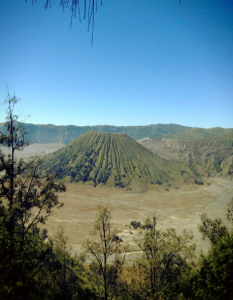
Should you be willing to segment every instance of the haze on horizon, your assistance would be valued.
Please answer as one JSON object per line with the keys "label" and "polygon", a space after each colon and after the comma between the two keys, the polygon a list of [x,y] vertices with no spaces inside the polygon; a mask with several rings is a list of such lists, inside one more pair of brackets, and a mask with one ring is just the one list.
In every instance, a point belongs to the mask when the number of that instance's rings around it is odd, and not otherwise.
{"label": "haze on horizon", "polygon": [[[99,8],[95,20],[94,44],[91,48],[91,34],[87,32],[87,23],[83,21],[81,25],[76,17],[70,30],[70,11],[63,12],[59,5],[59,1],[54,1],[51,9],[43,11],[43,2],[38,1],[33,6],[25,1],[11,0],[1,0],[0,9],[0,25],[2,29],[0,33],[0,102],[2,103],[7,93],[5,82],[8,84],[10,93],[22,99],[17,108],[21,112],[31,116],[25,122],[37,124],[72,125],[80,126],[105,124],[119,126],[126,126],[173,123],[193,127],[210,128],[214,127],[233,128],[232,114],[233,108],[233,62],[232,58],[233,48],[233,3],[229,0],[224,1],[216,0],[209,2],[201,0],[194,1],[182,0],[181,7],[178,0],[151,1],[136,3],[132,0],[106,1]],[[0,122],[4,122],[5,112],[1,105],[0,112]]]}
{"label": "haze on horizon", "polygon": [[[164,123],[146,124],[141,125],[143,124],[126,125],[122,124],[123,125],[105,124],[94,124],[92,125],[88,124],[84,125],[66,124],[61,124],[43,123],[38,123],[28,122],[23,119],[18,120],[21,121],[26,124],[40,125],[45,126],[58,126],[56,127],[63,126],[68,126],[87,127],[103,126],[122,127],[138,127],[142,126],[142,127],[146,126],[163,125],[177,125],[186,127],[186,126],[186,125],[171,123]],[[207,129],[222,128],[227,129],[233,127],[223,127],[219,126],[209,127],[187,126],[188,127],[195,129],[193,128]],[[0,120],[0,124],[5,122],[5,120]],[[30,116],[27,117],[30,118]]]}

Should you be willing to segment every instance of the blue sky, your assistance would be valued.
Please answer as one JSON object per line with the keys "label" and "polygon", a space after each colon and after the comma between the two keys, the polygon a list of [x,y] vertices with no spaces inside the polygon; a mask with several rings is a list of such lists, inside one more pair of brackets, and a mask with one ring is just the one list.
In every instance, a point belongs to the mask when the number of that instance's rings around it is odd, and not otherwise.
{"label": "blue sky", "polygon": [[[95,18],[94,45],[91,47],[91,33],[87,33],[87,23],[82,20],[81,25],[76,17],[70,30],[70,10],[63,12],[59,5],[60,0],[52,0],[52,8],[44,11],[43,2],[39,1],[32,6],[31,1],[17,0],[0,0],[0,101],[3,102],[7,93],[5,82],[8,84],[10,93],[22,99],[15,111],[31,116],[26,122],[39,124],[76,125],[80,126],[105,124],[114,125],[145,125],[161,123],[173,123],[195,127],[233,127],[233,0],[183,0],[180,7],[177,0],[146,0],[142,1],[128,0],[104,0]],[[5,116],[4,107],[0,105],[0,122],[4,121]]]}

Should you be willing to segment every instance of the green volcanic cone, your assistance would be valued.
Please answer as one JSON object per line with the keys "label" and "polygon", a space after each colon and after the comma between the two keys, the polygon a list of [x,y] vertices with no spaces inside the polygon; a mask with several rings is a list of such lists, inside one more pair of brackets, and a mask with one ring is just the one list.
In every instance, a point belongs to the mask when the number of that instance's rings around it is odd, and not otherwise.
{"label": "green volcanic cone", "polygon": [[133,182],[148,184],[164,184],[187,180],[190,176],[185,166],[169,162],[161,158],[145,148],[131,138],[124,134],[108,133],[88,132],[79,137],[74,141],[61,149],[47,156],[43,168],[46,173],[55,173],[56,178],[60,179],[69,178],[71,182],[82,182],[92,181],[94,185],[101,184],[124,187]]}

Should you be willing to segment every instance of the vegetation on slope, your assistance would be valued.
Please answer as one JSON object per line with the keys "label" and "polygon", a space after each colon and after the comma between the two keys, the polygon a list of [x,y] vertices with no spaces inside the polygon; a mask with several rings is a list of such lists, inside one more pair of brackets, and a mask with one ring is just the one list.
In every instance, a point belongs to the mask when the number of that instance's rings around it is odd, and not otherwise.
{"label": "vegetation on slope", "polygon": [[205,175],[216,175],[214,174],[228,175],[232,176],[233,172],[233,133],[205,139],[190,141],[181,141],[170,139],[165,139],[158,141],[151,139],[147,138],[139,141],[142,145],[157,155],[162,157],[171,161],[177,161],[184,162],[191,167],[193,167],[201,172]]}
{"label": "vegetation on slope", "polygon": [[203,139],[220,136],[220,135],[224,135],[228,134],[233,133],[233,129],[231,128],[223,128],[219,127],[211,128],[207,129],[194,127],[195,128],[190,128],[185,131],[177,133],[177,134],[168,135],[167,138],[169,138],[179,140],[196,140]]}
{"label": "vegetation on slope", "polygon": [[175,163],[170,163],[154,154],[129,137],[123,134],[103,133],[88,132],[83,135],[68,145],[46,157],[43,168],[46,173],[55,173],[56,178],[62,179],[70,175],[70,180],[75,182],[84,181],[93,181],[94,185],[101,183],[123,187],[134,181],[147,184],[154,184],[171,183],[188,179],[188,173],[185,167],[183,168]]}

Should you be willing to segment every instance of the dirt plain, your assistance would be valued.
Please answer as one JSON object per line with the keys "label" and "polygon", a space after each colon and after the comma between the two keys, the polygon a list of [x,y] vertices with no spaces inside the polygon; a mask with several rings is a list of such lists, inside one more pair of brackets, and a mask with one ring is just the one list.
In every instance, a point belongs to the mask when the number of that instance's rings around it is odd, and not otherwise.
{"label": "dirt plain", "polygon": [[[49,144],[38,144],[34,143],[36,144],[31,144],[23,149],[23,151],[16,151],[16,157],[19,158],[28,159],[33,156],[37,155],[39,156],[43,156],[55,151],[61,148],[66,145],[57,143]],[[0,150],[1,150],[6,154],[10,154],[10,149],[7,147],[0,146]]]}
{"label": "dirt plain", "polygon": [[99,206],[108,205],[112,210],[112,219],[113,225],[119,233],[119,236],[123,236],[123,241],[129,244],[132,251],[137,250],[136,244],[134,242],[138,230],[130,228],[130,222],[134,220],[143,223],[146,218],[151,217],[155,214],[159,217],[159,228],[165,228],[172,227],[176,229],[179,234],[183,229],[192,230],[194,233],[198,252],[207,250],[209,245],[207,241],[202,240],[201,235],[198,231],[198,224],[200,224],[200,216],[204,211],[212,218],[221,218],[226,221],[225,213],[226,215],[227,204],[233,196],[233,186],[232,181],[220,178],[213,178],[209,181],[210,185],[199,186],[195,185],[188,185],[180,187],[179,189],[171,188],[167,191],[161,187],[152,187],[146,191],[140,192],[140,190],[129,190],[117,188],[110,188],[97,186],[96,188],[86,184],[84,185],[68,184],[66,193],[59,196],[59,201],[65,204],[60,209],[54,208],[44,227],[48,229],[49,233],[53,235],[59,226],[63,228],[74,252],[80,251],[83,241],[87,238],[93,227],[93,223]]}
{"label": "dirt plain", "polygon": [[[131,190],[101,186],[94,187],[88,184],[79,185],[75,184],[67,184],[67,191],[59,196],[59,201],[65,204],[60,208],[54,208],[47,221],[42,227],[48,229],[49,235],[54,235],[59,227],[63,228],[70,244],[74,252],[79,252],[83,242],[91,232],[93,225],[99,206],[108,205],[112,210],[112,219],[113,225],[117,230],[124,242],[129,244],[132,251],[138,250],[134,240],[137,234],[137,230],[130,228],[130,222],[134,220],[143,223],[146,218],[151,217],[156,214],[159,218],[159,228],[165,228],[172,227],[176,229],[179,234],[183,229],[192,230],[194,234],[198,252],[202,251],[206,252],[209,246],[208,242],[202,240],[201,235],[198,231],[198,224],[200,224],[200,215],[205,212],[212,218],[221,218],[226,221],[226,215],[227,204],[233,196],[233,181],[225,178],[215,177],[217,178],[208,178],[204,185],[185,185],[177,187],[171,187],[167,191],[163,186],[135,187]],[[23,151],[18,153],[18,157],[22,157],[27,158],[36,154],[44,155],[64,146],[60,144],[32,144]],[[8,148],[0,148],[6,153]]]}

